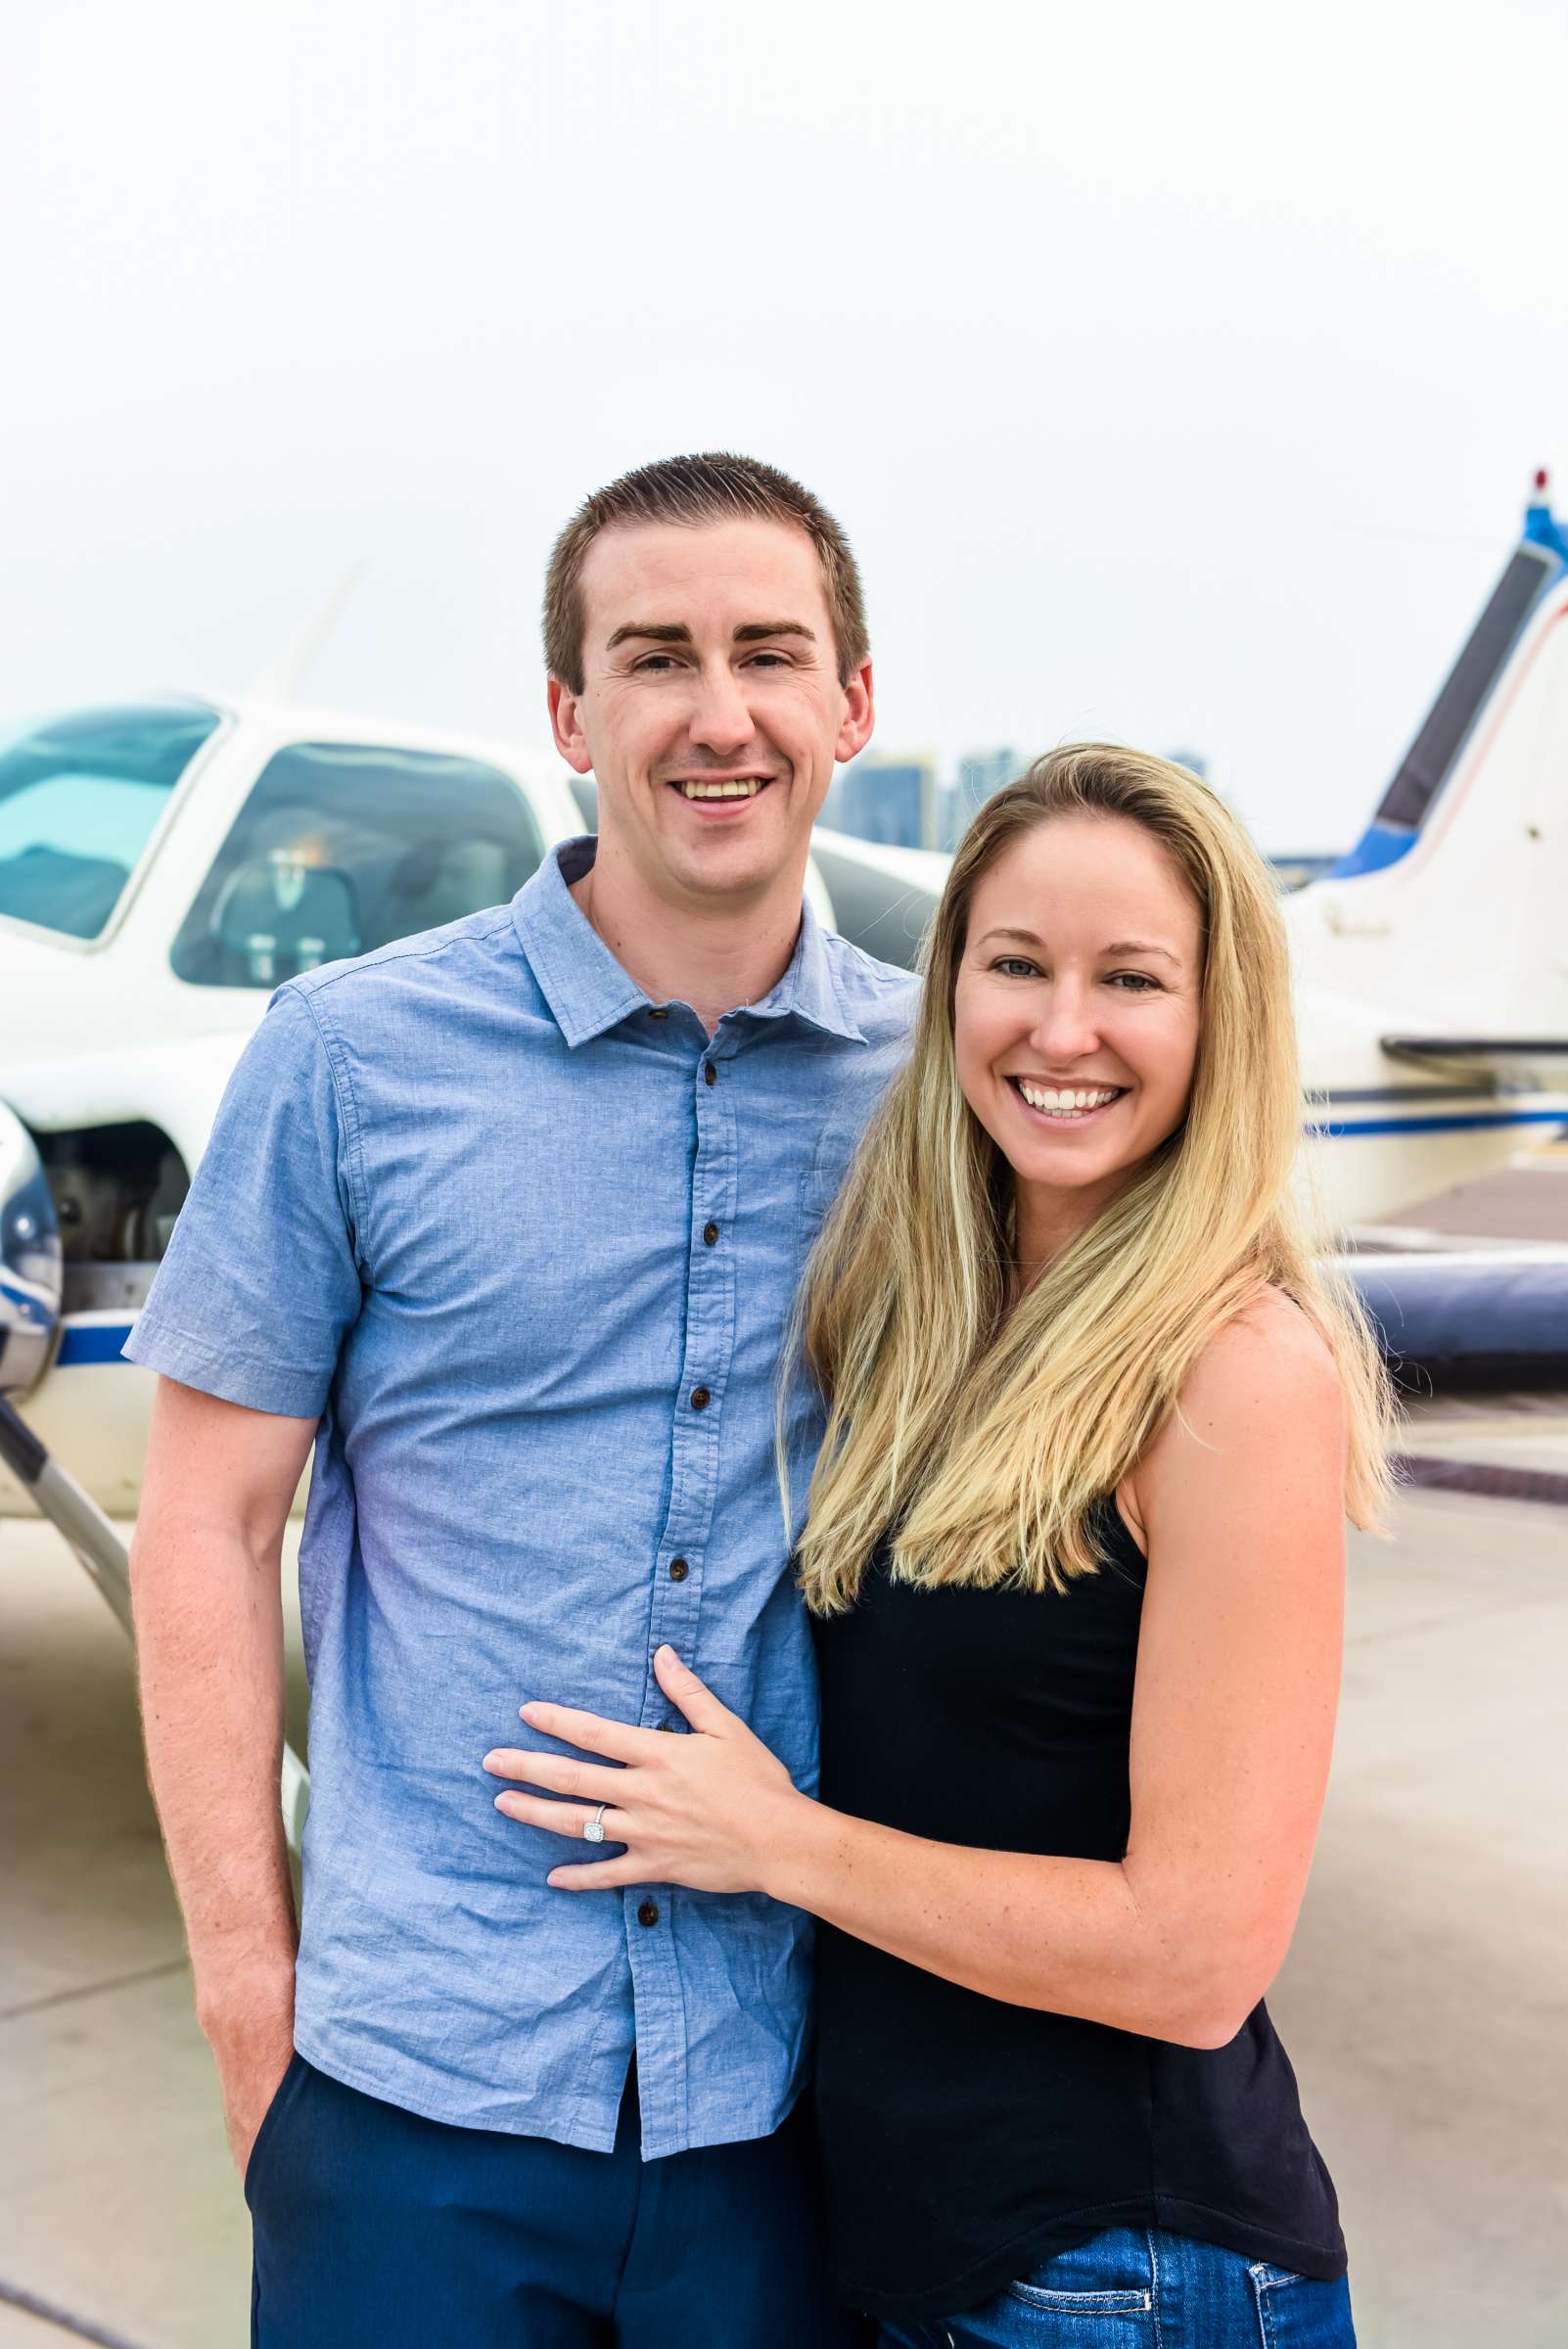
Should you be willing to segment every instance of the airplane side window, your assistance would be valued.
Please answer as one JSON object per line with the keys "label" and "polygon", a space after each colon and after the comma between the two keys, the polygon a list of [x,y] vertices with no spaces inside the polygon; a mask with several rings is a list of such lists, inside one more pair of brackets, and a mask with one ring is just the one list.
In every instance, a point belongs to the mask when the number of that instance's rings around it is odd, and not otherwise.
{"label": "airplane side window", "polygon": [[1517,643],[1551,572],[1551,561],[1536,547],[1520,548],[1511,559],[1375,813],[1378,823],[1419,831],[1432,803],[1450,773],[1478,712]]}
{"label": "airplane side window", "polygon": [[544,844],[521,785],[500,770],[467,758],[386,746],[300,742],[277,754],[259,775],[179,930],[170,954],[175,975],[193,985],[267,989],[330,961],[358,955],[510,898],[541,861]]}
{"label": "airplane side window", "polygon": [[0,747],[0,914],[84,941],[102,935],[180,778],[221,721],[217,712],[201,703],[169,702],[72,712],[26,729]]}

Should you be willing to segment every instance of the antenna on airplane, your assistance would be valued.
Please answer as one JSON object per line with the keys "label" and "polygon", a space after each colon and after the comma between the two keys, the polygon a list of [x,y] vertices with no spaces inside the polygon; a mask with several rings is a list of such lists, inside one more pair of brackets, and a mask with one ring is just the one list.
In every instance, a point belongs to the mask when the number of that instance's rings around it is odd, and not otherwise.
{"label": "antenna on airplane", "polygon": [[256,673],[248,688],[250,698],[286,701],[297,697],[300,683],[334,630],[368,566],[362,557],[347,566],[318,609],[300,624]]}
{"label": "antenna on airplane", "polygon": [[1550,478],[1548,468],[1542,466],[1534,470],[1526,511],[1523,539],[1527,545],[1544,550],[1555,567],[1551,575],[1555,582],[1568,571],[1568,521],[1559,520],[1553,512],[1550,500]]}

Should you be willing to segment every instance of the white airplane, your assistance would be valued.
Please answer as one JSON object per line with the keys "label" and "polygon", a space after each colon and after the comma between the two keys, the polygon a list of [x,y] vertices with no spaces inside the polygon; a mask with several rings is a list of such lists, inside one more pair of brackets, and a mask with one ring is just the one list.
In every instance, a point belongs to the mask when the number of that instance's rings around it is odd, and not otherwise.
{"label": "white airplane", "polygon": [[[1544,473],[1537,476],[1523,536],[1360,843],[1330,873],[1284,898],[1297,980],[1308,1174],[1330,1233],[1380,1221],[1555,1136],[1568,1123],[1568,530],[1551,515]],[[845,932],[886,958],[908,963],[951,860],[929,852],[874,846],[818,831],[815,851]]]}
{"label": "white airplane", "polygon": [[[280,981],[507,899],[534,869],[547,847],[588,829],[571,774],[555,758],[505,745],[264,700],[166,698],[69,713],[0,742],[0,1217],[13,1226],[13,1249],[0,1245],[0,1392],[25,1392],[27,1423],[104,1508],[118,1516],[136,1509],[151,1395],[149,1375],[119,1359],[238,1056]],[[833,904],[814,867],[807,891],[820,919],[832,925]],[[0,1516],[28,1505],[0,1465]]]}
{"label": "white airplane", "polygon": [[[31,1432],[114,1516],[135,1512],[153,1378],[119,1359],[240,1050],[281,979],[505,899],[552,844],[584,828],[580,800],[556,762],[498,745],[270,702],[168,699],[68,714],[0,744],[0,1392],[22,1398]],[[1541,477],[1519,546],[1360,843],[1331,875],[1286,899],[1299,972],[1310,1156],[1334,1228],[1389,1217],[1568,1125],[1568,534],[1552,516]],[[818,912],[873,950],[908,962],[948,860],[817,834],[810,888]],[[0,1512],[29,1505],[0,1466]]]}

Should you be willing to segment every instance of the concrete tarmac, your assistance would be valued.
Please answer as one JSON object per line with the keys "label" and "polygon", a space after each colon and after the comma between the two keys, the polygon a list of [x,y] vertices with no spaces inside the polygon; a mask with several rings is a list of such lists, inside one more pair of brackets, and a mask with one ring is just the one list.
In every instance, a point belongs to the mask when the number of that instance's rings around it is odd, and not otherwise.
{"label": "concrete tarmac", "polygon": [[[1270,2002],[1297,2068],[1308,2117],[1340,2188],[1363,2349],[1562,2349],[1568,2335],[1568,1817],[1562,1691],[1568,1677],[1568,1509],[1414,1492],[1400,1499],[1392,1543],[1353,1539],[1345,1687],[1334,1774],[1313,1880],[1290,1958]],[[211,2065],[193,2019],[179,1924],[142,1774],[128,1652],[120,1630],[47,1527],[0,1522],[0,2286],[21,2286],[136,2349],[241,2349],[249,2334],[247,2213],[227,2154]],[[1533,1457],[1568,1467],[1568,1409],[1536,1404],[1521,1429],[1499,1405],[1474,1417],[1476,1442],[1524,1440]],[[43,2349],[71,2335],[0,2303],[0,2349]],[[1461,1412],[1423,1429],[1423,1448],[1464,1436]]]}

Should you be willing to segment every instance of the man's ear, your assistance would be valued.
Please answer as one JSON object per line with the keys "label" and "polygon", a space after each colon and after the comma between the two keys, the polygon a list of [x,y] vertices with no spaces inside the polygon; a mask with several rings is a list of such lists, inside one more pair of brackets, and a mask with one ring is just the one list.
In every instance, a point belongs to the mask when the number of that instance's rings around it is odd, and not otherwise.
{"label": "man's ear", "polygon": [[835,748],[835,762],[844,763],[857,756],[871,739],[874,726],[874,696],[872,665],[869,660],[862,664],[844,687],[846,709]]}
{"label": "man's ear", "polygon": [[580,724],[579,697],[574,690],[552,675],[547,682],[547,702],[554,740],[558,751],[577,774],[586,774],[592,771],[593,763]]}

